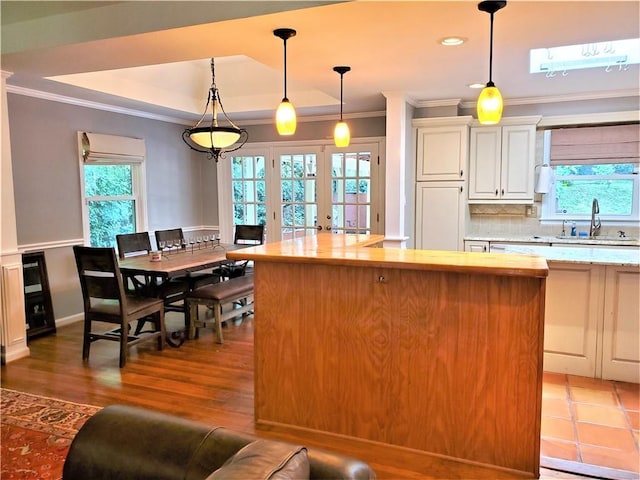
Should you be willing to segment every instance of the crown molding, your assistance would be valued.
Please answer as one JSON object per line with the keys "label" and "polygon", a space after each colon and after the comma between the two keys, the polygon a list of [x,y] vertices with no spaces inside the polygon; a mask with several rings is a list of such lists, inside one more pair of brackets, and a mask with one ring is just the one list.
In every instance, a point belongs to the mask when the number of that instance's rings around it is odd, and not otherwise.
{"label": "crown molding", "polygon": [[[568,95],[562,95],[538,97],[528,97],[504,99],[504,105],[522,105],[567,102],[578,101],[587,101],[603,99],[630,97],[639,97],[640,91],[633,89],[621,90],[606,92],[596,92]],[[461,102],[461,108],[476,108],[476,101],[471,102]]]}
{"label": "crown molding", "polygon": [[13,85],[7,85],[7,92],[56,102],[100,110],[123,114],[138,117],[185,125],[191,125],[191,122],[180,118],[157,114],[150,113],[145,111],[116,106],[99,102],[95,102],[57,94],[42,91]]}
{"label": "crown molding", "polygon": [[425,108],[444,107],[455,106],[455,107],[459,106],[462,102],[462,100],[458,98],[459,99],[428,100],[418,101],[413,105],[419,108]]}

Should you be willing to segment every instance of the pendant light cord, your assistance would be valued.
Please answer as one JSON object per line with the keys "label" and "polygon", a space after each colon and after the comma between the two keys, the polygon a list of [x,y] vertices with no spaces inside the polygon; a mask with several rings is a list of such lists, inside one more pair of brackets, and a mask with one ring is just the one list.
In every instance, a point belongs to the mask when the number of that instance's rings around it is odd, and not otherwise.
{"label": "pendant light cord", "polygon": [[493,86],[492,77],[492,70],[493,48],[493,32],[494,14],[492,11],[490,14],[490,43],[489,66],[489,81],[488,86]]}
{"label": "pendant light cord", "polygon": [[283,39],[284,47],[284,96],[283,100],[284,100],[288,101],[287,94],[287,39],[285,38]]}
{"label": "pendant light cord", "polygon": [[344,121],[343,120],[343,73],[341,73],[340,76],[340,122]]}

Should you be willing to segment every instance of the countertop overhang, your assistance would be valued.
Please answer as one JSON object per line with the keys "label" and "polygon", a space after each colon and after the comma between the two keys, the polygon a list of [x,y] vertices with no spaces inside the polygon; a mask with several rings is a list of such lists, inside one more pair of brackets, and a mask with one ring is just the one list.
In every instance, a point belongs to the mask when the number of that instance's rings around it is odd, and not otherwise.
{"label": "countertop overhang", "polygon": [[509,276],[544,277],[548,276],[548,266],[544,257],[516,254],[498,254],[388,248],[376,248],[372,246],[383,243],[384,235],[351,235],[320,234],[227,252],[227,257],[234,260],[244,260],[293,263],[343,265],[414,270],[453,272],[458,273]]}

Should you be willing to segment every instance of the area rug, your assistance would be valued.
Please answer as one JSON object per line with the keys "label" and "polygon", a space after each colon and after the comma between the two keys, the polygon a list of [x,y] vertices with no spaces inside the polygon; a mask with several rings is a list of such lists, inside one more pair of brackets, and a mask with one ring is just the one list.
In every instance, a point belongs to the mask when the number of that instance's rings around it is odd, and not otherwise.
{"label": "area rug", "polygon": [[0,389],[0,442],[1,459],[0,478],[5,479],[41,480],[48,479],[56,480],[61,479],[63,466],[71,441],[84,422],[98,411],[100,407],[79,404],[5,389]]}

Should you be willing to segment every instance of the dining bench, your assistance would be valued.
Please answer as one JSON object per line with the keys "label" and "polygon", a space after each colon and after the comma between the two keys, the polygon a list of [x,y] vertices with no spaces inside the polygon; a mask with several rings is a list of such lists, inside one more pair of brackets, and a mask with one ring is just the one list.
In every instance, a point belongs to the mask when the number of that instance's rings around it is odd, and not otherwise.
{"label": "dining bench", "polygon": [[[253,275],[246,275],[195,289],[186,296],[187,308],[187,317],[186,321],[188,338],[197,338],[199,328],[213,327],[216,331],[218,343],[223,344],[222,323],[241,314],[244,318],[253,308]],[[213,309],[213,319],[200,319],[199,314],[199,305],[203,305]],[[223,305],[231,305],[231,309],[223,313]]]}

